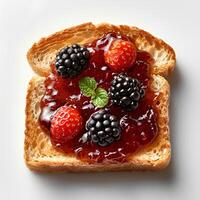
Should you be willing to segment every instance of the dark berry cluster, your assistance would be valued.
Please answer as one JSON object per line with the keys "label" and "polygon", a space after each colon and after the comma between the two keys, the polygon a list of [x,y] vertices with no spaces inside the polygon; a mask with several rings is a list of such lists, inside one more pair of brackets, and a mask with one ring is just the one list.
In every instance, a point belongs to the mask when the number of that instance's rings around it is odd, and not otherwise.
{"label": "dark berry cluster", "polygon": [[61,51],[57,54],[55,64],[57,71],[58,74],[63,77],[73,77],[77,75],[84,69],[88,62],[90,54],[89,53],[88,49],[77,44],[73,44],[72,46],[69,46],[65,48],[61,49]]}
{"label": "dark berry cluster", "polygon": [[115,141],[119,140],[121,136],[121,129],[119,123],[117,119],[114,115],[109,114],[106,110],[101,110],[91,115],[90,119],[88,120],[86,124],[86,128],[88,132],[88,138],[90,138],[92,142],[100,146],[102,146],[104,147],[109,145]]}
{"label": "dark berry cluster", "polygon": [[123,107],[121,108],[125,108],[128,110],[132,110],[136,109],[141,98],[144,97],[145,91],[141,86],[140,82],[136,79],[126,76],[122,74],[117,75],[119,76],[115,76],[111,86],[109,92],[111,98],[111,102],[116,105]]}

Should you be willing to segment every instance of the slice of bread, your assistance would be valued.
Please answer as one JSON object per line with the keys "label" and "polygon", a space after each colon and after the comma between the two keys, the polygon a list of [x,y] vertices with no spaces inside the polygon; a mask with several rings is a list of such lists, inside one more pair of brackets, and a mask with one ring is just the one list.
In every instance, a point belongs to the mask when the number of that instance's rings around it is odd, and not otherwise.
{"label": "slice of bread", "polygon": [[[101,24],[96,26],[90,23],[70,28],[56,33],[46,38],[42,38],[38,43],[34,44],[27,54],[28,60],[31,66],[40,76],[33,77],[30,81],[27,94],[26,115],[25,146],[25,159],[27,166],[31,169],[41,171],[71,171],[75,172],[88,171],[114,171],[140,169],[144,169],[153,170],[165,168],[169,163],[171,155],[171,150],[169,136],[169,129],[168,122],[169,120],[168,111],[170,90],[168,82],[160,75],[166,75],[174,69],[175,63],[175,54],[172,48],[161,40],[157,39],[148,33],[135,27],[122,26],[116,26],[108,24]],[[57,151],[52,145],[48,135],[43,132],[38,122],[38,119],[40,111],[40,101],[45,91],[44,84],[45,77],[40,77],[43,76],[47,76],[50,72],[49,64],[55,57],[57,51],[68,44],[77,43],[82,44],[90,42],[106,33],[111,31],[117,31],[127,35],[134,41],[139,49],[149,52],[155,60],[153,67],[153,71],[151,85],[152,90],[158,94],[155,105],[158,113],[158,120],[159,132],[158,136],[152,143],[133,154],[130,161],[126,163],[111,163],[89,164],[81,161],[64,153]]]}

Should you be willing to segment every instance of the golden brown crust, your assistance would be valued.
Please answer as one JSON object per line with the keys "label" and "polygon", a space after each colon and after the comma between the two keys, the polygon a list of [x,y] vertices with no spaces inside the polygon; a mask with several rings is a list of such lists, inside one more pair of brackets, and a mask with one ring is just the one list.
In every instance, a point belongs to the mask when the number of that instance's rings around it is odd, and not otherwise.
{"label": "golden brown crust", "polygon": [[170,159],[171,151],[170,143],[169,138],[168,115],[169,84],[167,82],[163,77],[154,75],[153,77],[152,88],[155,92],[160,92],[156,100],[157,104],[157,109],[159,113],[158,121],[159,129],[159,134],[155,141],[151,144],[137,152],[133,154],[130,161],[126,163],[113,163],[91,164],[86,163],[79,160],[74,157],[70,157],[63,153],[56,151],[52,146],[48,135],[44,133],[38,123],[38,118],[40,111],[39,103],[42,96],[44,92],[44,78],[40,77],[33,77],[29,84],[27,96],[26,112],[25,151],[25,157],[26,163],[29,168],[33,170],[42,171],[68,171],[72,172],[99,171],[110,171],[139,170],[156,170],[164,168],[168,165]]}
{"label": "golden brown crust", "polygon": [[147,51],[151,54],[155,61],[153,68],[153,74],[168,75],[174,69],[176,58],[174,50],[167,44],[163,41],[153,36],[149,33],[138,28],[124,25],[115,26],[107,23],[103,23],[98,25],[94,25],[91,23],[86,23],[78,26],[75,26],[55,33],[47,37],[43,38],[38,42],[33,45],[30,49],[27,54],[27,58],[31,66],[35,72],[42,76],[47,76],[50,71],[49,65],[55,57],[55,55],[60,49],[69,44],[76,43],[82,44],[89,43],[105,34],[105,33],[113,31],[115,32],[119,32],[128,36],[134,41],[138,49]]}

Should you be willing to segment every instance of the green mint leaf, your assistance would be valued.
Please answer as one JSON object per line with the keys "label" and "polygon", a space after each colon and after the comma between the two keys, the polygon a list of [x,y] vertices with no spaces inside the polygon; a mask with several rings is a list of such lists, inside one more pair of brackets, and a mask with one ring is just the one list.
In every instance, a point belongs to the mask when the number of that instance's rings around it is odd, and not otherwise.
{"label": "green mint leaf", "polygon": [[94,96],[95,94],[95,90],[97,86],[97,84],[94,78],[88,77],[84,77],[80,79],[79,83],[79,87],[84,96],[91,97],[89,96]]}
{"label": "green mint leaf", "polygon": [[96,93],[93,97],[92,95],[92,102],[96,107],[101,108],[102,108],[108,104],[108,101],[109,99],[107,91],[102,88],[98,88],[96,89]]}

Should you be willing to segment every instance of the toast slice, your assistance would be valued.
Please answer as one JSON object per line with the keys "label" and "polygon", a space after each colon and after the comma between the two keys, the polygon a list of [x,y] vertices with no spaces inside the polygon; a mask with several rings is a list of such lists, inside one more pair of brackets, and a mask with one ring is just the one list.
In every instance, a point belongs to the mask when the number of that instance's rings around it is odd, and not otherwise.
{"label": "toast slice", "polygon": [[70,157],[64,153],[57,151],[52,145],[48,135],[43,132],[38,122],[38,118],[40,113],[40,100],[44,93],[45,92],[44,83],[45,78],[43,77],[36,76],[32,78],[29,84],[27,96],[26,114],[25,149],[25,159],[27,166],[31,169],[41,171],[70,171],[74,172],[89,171],[118,171],[123,170],[144,169],[153,170],[165,168],[168,164],[170,160],[171,152],[170,142],[169,137],[169,130],[168,123],[169,119],[168,115],[169,97],[170,92],[168,82],[162,76],[158,75],[153,75],[153,79],[151,85],[153,91],[159,94],[156,100],[156,108],[159,114],[158,118],[158,122],[159,130],[158,137],[149,145],[143,148],[137,152],[132,155],[131,160],[127,163],[117,163],[113,164],[109,163],[92,164],[88,164],[79,160],[74,157]]}
{"label": "toast slice", "polygon": [[[170,89],[167,81],[164,77],[174,70],[176,60],[174,51],[171,47],[161,40],[156,38],[148,33],[135,27],[131,27],[123,25],[117,26],[106,24],[94,25],[91,23],[88,23],[66,29],[42,39],[31,47],[27,54],[28,61],[34,71],[39,75],[32,78],[29,84],[27,95],[26,112],[25,148],[25,159],[27,166],[31,169],[41,171],[71,171],[75,172],[88,171],[114,171],[140,169],[144,169],[153,170],[165,168],[169,163],[171,155],[171,150],[169,136],[169,128],[168,123],[169,119],[168,112]],[[152,143],[133,154],[131,160],[127,163],[112,163],[90,164],[81,161],[73,157],[71,157],[54,149],[48,135],[43,132],[38,122],[38,119],[40,111],[40,100],[45,91],[44,84],[45,77],[51,72],[49,65],[54,59],[56,54],[60,49],[69,44],[76,43],[83,44],[88,43],[102,36],[103,34],[112,31],[119,32],[129,36],[135,43],[138,49],[147,51],[151,54],[155,61],[153,67],[152,73],[153,71],[151,86],[154,92],[159,94],[156,100],[156,108],[159,114],[158,119],[159,132],[158,136]]]}

